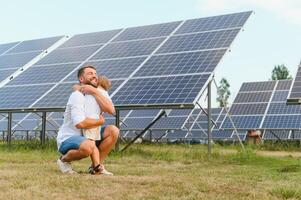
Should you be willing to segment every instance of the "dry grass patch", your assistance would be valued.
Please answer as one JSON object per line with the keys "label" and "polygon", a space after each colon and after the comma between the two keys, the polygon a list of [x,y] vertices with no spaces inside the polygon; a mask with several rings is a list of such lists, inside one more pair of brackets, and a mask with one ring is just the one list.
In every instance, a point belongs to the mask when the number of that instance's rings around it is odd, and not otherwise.
{"label": "dry grass patch", "polygon": [[0,199],[47,199],[51,200],[60,199],[137,199],[289,199],[301,199],[300,193],[301,189],[300,180],[301,176],[300,167],[300,161],[296,158],[288,157],[282,158],[256,156],[252,151],[249,155],[237,153],[224,154],[220,153],[223,149],[215,145],[213,155],[209,161],[207,157],[207,150],[205,146],[195,145],[134,145],[126,153],[112,153],[106,162],[107,168],[115,173],[114,177],[92,176],[86,173],[87,168],[90,164],[89,158],[72,164],[80,174],[74,175],[61,174],[56,165],[56,160],[59,156],[54,147],[44,149],[34,148],[12,148],[8,150],[2,145],[0,149]]}

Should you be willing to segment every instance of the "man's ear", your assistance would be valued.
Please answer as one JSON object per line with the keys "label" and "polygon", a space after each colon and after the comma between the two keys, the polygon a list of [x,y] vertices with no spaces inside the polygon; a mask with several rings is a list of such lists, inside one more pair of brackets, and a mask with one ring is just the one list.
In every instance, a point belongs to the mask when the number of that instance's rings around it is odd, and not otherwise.
{"label": "man's ear", "polygon": [[79,82],[82,83],[84,79],[83,76],[80,76],[79,78]]}

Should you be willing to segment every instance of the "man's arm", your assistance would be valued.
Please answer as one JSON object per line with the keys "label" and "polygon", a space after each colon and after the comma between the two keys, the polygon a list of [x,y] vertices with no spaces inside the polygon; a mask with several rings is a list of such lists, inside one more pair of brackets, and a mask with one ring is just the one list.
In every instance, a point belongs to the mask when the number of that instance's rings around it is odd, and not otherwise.
{"label": "man's arm", "polygon": [[113,102],[109,99],[100,93],[97,89],[92,86],[88,85],[83,85],[80,87],[80,91],[85,94],[90,94],[94,96],[102,111],[105,112],[110,113],[108,114],[114,115],[115,113],[115,108]]}
{"label": "man's arm", "polygon": [[85,99],[82,93],[78,91],[74,92],[73,92],[69,100],[69,105],[71,108],[71,118],[73,123],[75,127],[79,129],[86,128],[91,128],[99,126],[103,124],[104,124],[105,120],[103,116],[101,115],[100,114],[99,119],[95,119],[87,118],[85,115],[85,108],[84,110]]}
{"label": "man's arm", "polygon": [[97,127],[103,125],[105,123],[105,119],[101,114],[99,118],[99,119],[84,118],[86,119],[80,122],[75,125],[77,127],[75,128],[82,129],[87,129]]}

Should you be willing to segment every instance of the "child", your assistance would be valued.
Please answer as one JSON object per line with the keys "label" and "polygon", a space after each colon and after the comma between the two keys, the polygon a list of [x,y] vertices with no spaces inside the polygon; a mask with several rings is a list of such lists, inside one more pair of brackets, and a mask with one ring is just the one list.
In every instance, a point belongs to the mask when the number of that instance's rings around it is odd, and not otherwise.
{"label": "child", "polygon": [[[111,81],[105,76],[99,76],[98,81],[98,90],[102,95],[106,97],[111,101],[110,97],[109,96],[108,91],[111,87]],[[96,128],[84,129],[83,130],[83,135],[87,138],[95,141],[96,140],[100,140],[100,127],[94,127]],[[95,109],[97,110],[90,110],[92,111],[85,110],[86,114],[87,112],[87,117],[94,119],[98,119],[100,114],[104,114],[103,113],[100,109]],[[87,101],[94,101],[93,100],[94,98],[94,97],[90,95],[88,96],[87,97]],[[92,97],[93,99],[91,99]],[[92,103],[94,102],[90,102]]]}

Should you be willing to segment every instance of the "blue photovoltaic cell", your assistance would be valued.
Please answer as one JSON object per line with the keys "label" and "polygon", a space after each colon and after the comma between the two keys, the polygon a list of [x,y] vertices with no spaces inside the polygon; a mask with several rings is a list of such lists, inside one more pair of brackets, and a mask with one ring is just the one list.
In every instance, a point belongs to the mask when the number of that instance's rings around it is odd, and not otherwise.
{"label": "blue photovoltaic cell", "polygon": [[279,139],[277,138],[284,139],[288,139],[290,134],[290,131],[286,130],[280,130],[282,131],[276,130],[266,130],[264,134],[263,139]]}
{"label": "blue photovoltaic cell", "polygon": [[29,68],[21,74],[14,79],[7,84],[9,85],[19,85],[28,84],[49,83],[56,83],[59,81],[72,71],[77,65],[78,67],[78,63],[73,63],[73,64],[53,65],[49,66],[45,66],[31,67]]}
{"label": "blue photovoltaic cell", "polygon": [[[197,122],[207,122],[208,120],[208,116],[202,113],[203,114],[199,115],[198,119],[197,117]],[[211,115],[212,120],[215,121],[216,121],[219,116],[220,115]]]}
{"label": "blue photovoltaic cell", "polygon": [[35,130],[35,128],[38,128],[40,126],[41,122],[41,120],[26,120],[28,119],[24,120],[13,129],[17,131],[20,130]]}
{"label": "blue photovoltaic cell", "polygon": [[0,44],[0,55],[4,53],[9,50],[9,49],[13,47],[20,42],[14,42],[12,43]]}
{"label": "blue photovoltaic cell", "polygon": [[149,110],[133,110],[128,117],[154,117],[158,115],[160,111],[161,110],[156,109],[153,109]]}
{"label": "blue photovoltaic cell", "polygon": [[152,130],[151,132],[147,132],[143,137],[145,139],[160,139],[164,138],[164,136],[168,133],[164,130]]}
{"label": "blue photovoltaic cell", "polygon": [[273,102],[285,102],[288,96],[289,91],[276,91],[273,96],[272,101]]}
{"label": "blue photovoltaic cell", "polygon": [[300,140],[301,138],[301,131],[297,130],[293,130],[291,134],[290,140],[291,139],[296,139]]}
{"label": "blue photovoltaic cell", "polygon": [[177,34],[181,34],[194,32],[198,32],[223,29],[238,27],[242,27],[247,19],[248,19],[252,12],[253,11],[248,11],[250,12],[245,12],[230,14],[218,16],[208,17],[198,19],[194,19],[188,20],[182,25],[176,33]]}
{"label": "blue photovoltaic cell", "polygon": [[58,41],[62,38],[62,36],[58,36],[56,37],[46,38],[31,40],[24,41],[19,44],[8,52],[6,52],[10,54],[13,53],[17,53],[31,51],[41,51],[45,50]]}
{"label": "blue photovoltaic cell", "polygon": [[276,82],[277,81],[265,81],[263,82],[253,82],[243,83],[241,87],[239,92],[248,91],[253,91],[257,92],[264,91],[272,91],[274,89]]}
{"label": "blue photovoltaic cell", "polygon": [[[233,116],[231,117],[234,123],[236,128],[239,129],[252,129],[259,128],[262,120],[262,116]],[[222,127],[222,129],[231,129],[233,128],[231,122],[229,118],[227,117],[224,121]]]}
{"label": "blue photovoltaic cell", "polygon": [[231,130],[232,131],[226,130],[213,130],[212,133],[212,138],[216,140],[219,139],[227,139],[231,138],[232,134],[233,131]]}
{"label": "blue photovoltaic cell", "polygon": [[78,62],[83,61],[86,59],[91,55],[98,49],[102,46],[100,45],[95,46],[81,47],[73,48],[57,49],[53,51],[36,64],[36,65],[51,64],[59,63]]}
{"label": "blue photovoltaic cell", "polygon": [[[110,79],[119,78],[125,78],[129,77],[129,75],[133,73],[133,71],[137,69],[142,63],[146,58],[147,57],[137,57],[133,58],[129,58],[119,59],[110,60],[90,61],[85,63],[81,66],[93,65],[96,69],[98,74],[106,76]],[[77,80],[77,71],[76,71],[70,75],[66,80],[67,81],[73,81]]]}
{"label": "blue photovoltaic cell", "polygon": [[299,114],[301,115],[301,105],[286,105],[286,102],[282,102],[284,103],[271,103],[268,110],[268,114]]}
{"label": "blue photovoltaic cell", "polygon": [[91,60],[104,59],[122,57],[128,57],[135,56],[148,55],[150,54],[163,42],[164,38],[154,38],[156,39],[151,39],[135,41],[123,42],[114,43],[110,43],[95,55],[91,58]]}
{"label": "blue photovoltaic cell", "polygon": [[0,102],[0,109],[11,108],[27,108],[37,100],[43,94],[50,89],[53,85],[33,85],[31,86],[26,86],[8,87],[4,87],[0,88],[0,97],[1,95]]}
{"label": "blue photovoltaic cell", "polygon": [[26,52],[28,53],[15,54],[11,54],[7,55],[5,54],[1,56],[0,57],[0,69],[4,69],[19,68],[24,65],[30,61],[42,52]]}
{"label": "blue photovoltaic cell", "polygon": [[166,118],[162,118],[153,125],[151,129],[181,129],[181,128],[184,124],[187,118],[188,117],[164,117]]}
{"label": "blue photovoltaic cell", "polygon": [[263,124],[262,128],[267,129],[300,129],[301,127],[301,115],[285,115],[275,116],[271,115],[273,116],[266,116]]}
{"label": "blue photovoltaic cell", "polygon": [[72,91],[72,86],[77,83],[62,83],[57,86],[44,97],[36,103],[33,107],[62,107],[66,106],[68,100],[73,90]]}
{"label": "blue photovoltaic cell", "polygon": [[123,125],[120,127],[124,130],[139,130],[143,129],[152,122],[153,118],[126,118],[126,120],[124,121],[127,125],[127,127],[126,127]]}
{"label": "blue photovoltaic cell", "polygon": [[[33,107],[37,108],[42,107],[42,108],[47,107],[56,107],[60,108],[61,107],[65,107],[70,96],[73,90],[72,91],[72,86],[78,82],[73,82],[75,83],[62,83],[57,86],[44,97],[36,103]],[[123,81],[120,80],[116,81],[112,80],[112,87],[109,91],[109,93],[112,93]]]}
{"label": "blue photovoltaic cell", "polygon": [[245,141],[247,133],[246,135],[246,133],[242,134],[239,134],[237,135],[233,133],[233,134],[231,138],[232,141],[238,141],[238,137],[239,137],[241,141]]}
{"label": "blue photovoltaic cell", "polygon": [[210,75],[190,75],[188,76],[181,76],[165,77],[153,78],[133,79],[129,80],[113,97],[114,105],[120,105],[143,104],[162,104],[185,103],[189,103],[193,102],[207,81]]}
{"label": "blue photovoltaic cell", "polygon": [[[297,73],[293,83],[293,85],[290,92],[289,99],[301,99],[301,62],[298,67]],[[298,101],[294,103],[295,104],[299,103],[298,102]]]}
{"label": "blue photovoltaic cell", "polygon": [[291,86],[292,82],[292,80],[279,80],[277,85],[276,90],[289,90]]}
{"label": "blue photovoltaic cell", "polygon": [[0,70],[0,82],[9,77],[9,75],[13,74],[16,70],[14,69],[9,69],[5,70]]}
{"label": "blue photovoltaic cell", "polygon": [[188,116],[191,112],[193,110],[189,109],[173,109],[169,114],[168,116]]}
{"label": "blue photovoltaic cell", "polygon": [[134,77],[162,75],[182,74],[189,73],[198,73],[207,72],[211,73],[215,68],[220,61],[226,50],[216,50],[212,51],[207,51],[188,53],[183,53],[167,55],[157,55],[153,56],[135,73]]}
{"label": "blue photovoltaic cell", "polygon": [[226,30],[209,32],[193,34],[185,35],[173,36],[167,40],[164,44],[156,53],[169,53],[174,52],[191,51],[208,49],[223,48],[229,48],[229,47],[236,36],[240,30],[241,29],[234,29],[232,30]]}
{"label": "blue photovoltaic cell", "polygon": [[180,23],[181,22],[170,22],[172,23],[167,23],[144,26],[136,27],[129,28],[123,31],[114,41],[119,41],[132,40],[149,38],[156,37],[167,36],[171,34]]}
{"label": "blue photovoltaic cell", "polygon": [[233,104],[231,107],[230,111],[231,115],[257,115],[264,114],[268,105],[268,103],[261,103],[259,104]]}
{"label": "blue photovoltaic cell", "polygon": [[272,92],[259,92],[255,93],[238,93],[234,101],[234,103],[243,103],[249,102],[247,103],[260,102],[269,102],[269,101],[271,97]]}
{"label": "blue photovoltaic cell", "polygon": [[58,48],[72,47],[79,46],[93,45],[97,44],[101,44],[106,43],[118,33],[122,30],[120,29],[116,30],[106,31],[99,32],[87,33],[83,34],[79,34],[75,35],[72,37],[62,45]]}

